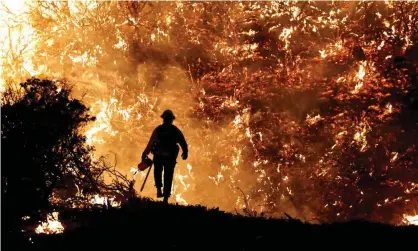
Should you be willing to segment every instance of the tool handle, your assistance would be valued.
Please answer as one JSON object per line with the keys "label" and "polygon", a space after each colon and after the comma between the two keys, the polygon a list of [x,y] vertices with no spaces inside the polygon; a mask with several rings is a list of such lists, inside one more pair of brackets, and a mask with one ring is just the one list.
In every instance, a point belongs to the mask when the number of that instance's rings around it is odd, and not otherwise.
{"label": "tool handle", "polygon": [[142,192],[143,190],[148,177],[152,167],[152,164],[149,168],[149,169],[143,183],[140,191]]}

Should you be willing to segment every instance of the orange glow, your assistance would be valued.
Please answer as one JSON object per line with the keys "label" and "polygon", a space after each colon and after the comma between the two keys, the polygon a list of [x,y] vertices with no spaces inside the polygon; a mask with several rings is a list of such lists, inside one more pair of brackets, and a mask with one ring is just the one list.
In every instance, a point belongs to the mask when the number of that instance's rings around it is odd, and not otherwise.
{"label": "orange glow", "polygon": [[414,225],[418,226],[418,215],[404,215],[404,222],[407,224]]}
{"label": "orange glow", "polygon": [[52,214],[48,214],[47,217],[47,221],[45,222],[41,222],[41,223],[35,230],[36,233],[39,234],[59,234],[64,232],[64,228],[62,224],[58,219],[59,213],[57,212],[53,212]]}
{"label": "orange glow", "polygon": [[[167,108],[174,110],[177,118],[174,123],[184,132],[190,148],[189,159],[184,161],[179,156],[172,188],[172,202],[185,205],[196,204],[220,207],[228,212],[244,208],[247,201],[275,216],[290,212],[300,218],[328,221],[361,217],[398,224],[406,221],[413,225],[417,216],[409,216],[416,208],[418,186],[409,172],[414,163],[415,144],[400,146],[396,138],[404,137],[402,129],[392,125],[406,108],[397,97],[407,93],[408,73],[394,69],[397,75],[388,77],[383,72],[393,68],[393,58],[403,54],[414,45],[413,28],[415,17],[405,16],[400,24],[397,2],[379,3],[379,9],[370,16],[374,23],[369,27],[361,20],[364,6],[355,2],[306,2],[290,1],[244,2],[234,5],[213,2],[209,4],[181,2],[156,3],[157,8],[144,4],[140,18],[134,13],[143,7],[140,2],[97,1],[89,0],[64,2],[0,0],[0,92],[10,83],[18,83],[31,76],[58,78],[64,77],[74,84],[73,95],[85,103],[96,120],[85,128],[86,142],[97,150],[91,156],[96,159],[103,155],[116,155],[116,168],[136,181],[136,190],[142,185],[146,173],[135,169],[153,129],[161,122],[160,112]],[[77,195],[92,204],[119,206],[115,199],[97,195],[87,198],[80,190]],[[155,197],[154,181],[150,177],[141,196]],[[375,206],[376,213],[359,211],[366,203]],[[361,48],[361,55],[354,55],[354,48]],[[389,206],[397,209],[384,211]],[[373,189],[382,189],[382,195]],[[388,217],[387,211],[396,212]]]}

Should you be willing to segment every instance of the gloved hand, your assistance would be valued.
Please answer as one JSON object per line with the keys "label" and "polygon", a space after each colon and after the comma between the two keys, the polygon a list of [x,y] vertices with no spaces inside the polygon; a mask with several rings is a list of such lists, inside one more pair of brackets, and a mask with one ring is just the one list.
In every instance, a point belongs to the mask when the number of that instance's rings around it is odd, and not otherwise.
{"label": "gloved hand", "polygon": [[148,154],[145,152],[143,152],[142,155],[142,159],[143,161],[148,158]]}
{"label": "gloved hand", "polygon": [[185,160],[188,158],[188,152],[183,152],[182,155],[182,159]]}

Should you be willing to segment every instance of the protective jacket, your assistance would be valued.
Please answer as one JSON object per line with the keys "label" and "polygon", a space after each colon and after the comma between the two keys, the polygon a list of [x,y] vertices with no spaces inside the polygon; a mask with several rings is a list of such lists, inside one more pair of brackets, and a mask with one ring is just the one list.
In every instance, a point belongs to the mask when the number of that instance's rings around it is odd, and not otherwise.
{"label": "protective jacket", "polygon": [[161,156],[177,158],[179,152],[179,148],[178,143],[182,149],[183,153],[188,153],[188,146],[184,136],[182,132],[176,126],[172,124],[165,123],[155,128],[152,134],[144,152],[147,156],[151,151],[154,156]]}

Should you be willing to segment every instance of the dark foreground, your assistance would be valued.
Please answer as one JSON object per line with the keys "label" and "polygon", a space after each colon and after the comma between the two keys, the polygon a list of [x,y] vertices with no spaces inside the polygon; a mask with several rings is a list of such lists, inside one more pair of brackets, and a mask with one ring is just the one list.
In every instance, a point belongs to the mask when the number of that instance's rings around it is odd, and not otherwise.
{"label": "dark foreground", "polygon": [[253,218],[231,215],[218,210],[196,206],[182,207],[184,206],[167,205],[157,202],[139,200],[128,206],[121,209],[102,209],[70,211],[61,212],[60,218],[63,223],[67,225],[67,229],[64,234],[56,235],[35,235],[2,233],[2,250],[128,250],[223,250],[279,250],[305,248],[338,249],[355,248],[362,249],[366,247],[390,249],[394,248],[398,249],[402,247],[412,250],[418,239],[418,227],[397,227],[366,222],[352,222],[327,225],[312,225],[289,219],[285,220]]}

